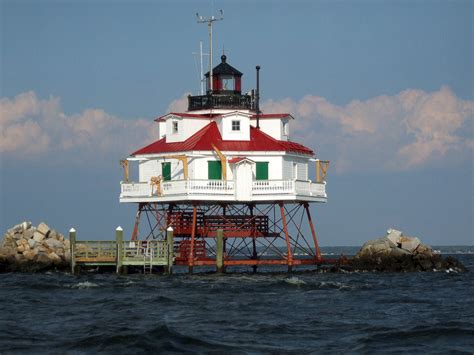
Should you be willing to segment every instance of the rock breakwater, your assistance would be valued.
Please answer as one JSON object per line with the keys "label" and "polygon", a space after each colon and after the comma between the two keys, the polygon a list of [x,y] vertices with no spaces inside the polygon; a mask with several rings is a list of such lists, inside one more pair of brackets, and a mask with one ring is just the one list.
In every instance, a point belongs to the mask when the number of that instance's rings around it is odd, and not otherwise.
{"label": "rock breakwater", "polygon": [[389,229],[386,236],[366,242],[361,248],[354,258],[348,262],[351,269],[369,271],[398,272],[437,271],[446,271],[463,272],[467,271],[466,267],[455,258],[450,256],[446,257],[434,252],[430,246],[423,244],[419,238],[404,235],[401,231],[394,229]]}
{"label": "rock breakwater", "polygon": [[70,264],[70,247],[69,240],[65,238],[62,234],[50,228],[47,224],[42,222],[37,227],[33,226],[31,222],[25,221],[7,230],[0,244],[0,271],[16,271],[33,272],[49,270],[53,269],[64,270],[68,268]]}

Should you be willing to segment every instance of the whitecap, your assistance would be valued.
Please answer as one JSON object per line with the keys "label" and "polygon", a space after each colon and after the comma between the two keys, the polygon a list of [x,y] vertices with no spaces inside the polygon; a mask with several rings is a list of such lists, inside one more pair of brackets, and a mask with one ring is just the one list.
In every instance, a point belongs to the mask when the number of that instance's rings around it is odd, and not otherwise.
{"label": "whitecap", "polygon": [[72,288],[82,289],[86,289],[98,287],[100,285],[87,281],[83,282],[80,282],[72,286]]}
{"label": "whitecap", "polygon": [[297,277],[293,277],[289,278],[286,278],[284,281],[289,284],[298,286],[305,285],[306,283],[306,282],[302,280]]}

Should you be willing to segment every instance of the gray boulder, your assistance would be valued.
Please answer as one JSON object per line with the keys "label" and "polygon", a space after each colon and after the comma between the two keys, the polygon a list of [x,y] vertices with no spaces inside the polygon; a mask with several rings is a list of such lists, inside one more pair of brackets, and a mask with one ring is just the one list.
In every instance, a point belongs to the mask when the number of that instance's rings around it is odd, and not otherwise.
{"label": "gray boulder", "polygon": [[36,228],[29,222],[23,222],[9,229],[5,234],[0,244],[0,271],[24,271],[33,272],[53,269],[67,269],[70,263],[69,240],[65,239],[62,234],[52,229],[45,223],[41,223]]}
{"label": "gray boulder", "polygon": [[449,270],[449,268],[459,271],[467,271],[463,264],[455,259],[444,258],[440,255],[434,253],[431,247],[422,243],[419,238],[406,236],[400,231],[391,228],[387,231],[387,235],[384,237],[368,241],[362,247],[350,263],[353,268],[361,270],[371,270],[396,272],[419,271],[430,271]]}

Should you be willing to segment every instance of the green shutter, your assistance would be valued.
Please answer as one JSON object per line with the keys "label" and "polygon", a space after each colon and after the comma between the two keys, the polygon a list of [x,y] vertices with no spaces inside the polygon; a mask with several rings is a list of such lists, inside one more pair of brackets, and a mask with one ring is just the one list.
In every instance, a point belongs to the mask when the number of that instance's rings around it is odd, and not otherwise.
{"label": "green shutter", "polygon": [[162,176],[164,181],[168,181],[171,180],[171,163],[169,162],[164,162],[166,163],[162,163]]}
{"label": "green shutter", "polygon": [[268,162],[256,162],[256,180],[268,180]]}
{"label": "green shutter", "polygon": [[221,163],[220,161],[208,161],[208,179],[221,179],[222,174],[222,170]]}

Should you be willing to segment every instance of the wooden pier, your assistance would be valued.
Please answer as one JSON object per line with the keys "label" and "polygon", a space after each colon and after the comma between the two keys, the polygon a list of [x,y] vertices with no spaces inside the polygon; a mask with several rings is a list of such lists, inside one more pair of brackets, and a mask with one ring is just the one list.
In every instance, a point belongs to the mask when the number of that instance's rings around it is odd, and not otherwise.
{"label": "wooden pier", "polygon": [[[191,274],[194,266],[215,266],[217,272],[225,272],[226,267],[247,265],[255,268],[260,265],[288,265],[288,258],[285,254],[281,261],[273,258],[266,258],[251,260],[245,260],[230,257],[225,250],[225,243],[226,237],[223,229],[217,229],[216,234],[213,255],[207,255],[206,244],[196,242],[191,251],[191,240],[177,240],[175,244],[174,231],[170,226],[167,230],[165,240],[141,240],[123,241],[123,228],[117,227],[115,241],[77,241],[76,236],[76,231],[72,228],[69,233],[71,251],[71,273],[80,273],[81,269],[88,269],[93,268],[113,270],[119,274],[131,271],[146,273],[150,273],[159,268],[170,275],[173,269],[173,265],[188,266]],[[312,265],[319,266],[323,264],[336,264],[338,260],[328,259],[324,260],[320,257],[310,256],[306,258],[292,259],[292,266],[305,265]]]}
{"label": "wooden pier", "polygon": [[154,267],[164,267],[167,272],[171,273],[173,261],[173,250],[168,246],[173,245],[173,240],[172,231],[169,231],[167,240],[163,241],[156,240],[136,241],[123,241],[123,231],[119,226],[116,230],[116,237],[115,241],[76,241],[76,230],[70,229],[71,263],[71,273],[79,273],[81,268],[100,267],[115,268],[117,273],[126,273],[129,267],[142,268],[143,273],[152,273]]}

